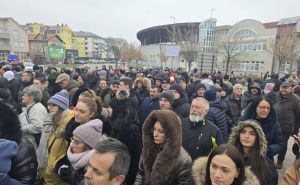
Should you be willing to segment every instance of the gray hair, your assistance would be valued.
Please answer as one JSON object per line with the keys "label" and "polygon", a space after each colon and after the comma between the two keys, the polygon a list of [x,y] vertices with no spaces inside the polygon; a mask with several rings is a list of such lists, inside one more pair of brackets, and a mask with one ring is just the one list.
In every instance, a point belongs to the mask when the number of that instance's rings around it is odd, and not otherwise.
{"label": "gray hair", "polygon": [[200,101],[202,104],[205,110],[208,111],[209,109],[209,103],[206,99],[201,97],[196,97],[198,98],[193,99],[193,101]]}
{"label": "gray hair", "polygon": [[128,172],[130,163],[130,155],[126,146],[126,145],[119,141],[113,138],[108,137],[103,139],[103,140],[96,144],[95,149],[96,153],[101,154],[110,153],[115,155],[114,160],[112,164],[109,169],[110,175],[110,180],[119,175],[123,175],[126,176]]}
{"label": "gray hair", "polygon": [[23,94],[25,94],[29,97],[33,99],[34,102],[41,102],[42,100],[43,95],[41,90],[33,86],[28,86],[30,87],[26,87],[23,91]]}

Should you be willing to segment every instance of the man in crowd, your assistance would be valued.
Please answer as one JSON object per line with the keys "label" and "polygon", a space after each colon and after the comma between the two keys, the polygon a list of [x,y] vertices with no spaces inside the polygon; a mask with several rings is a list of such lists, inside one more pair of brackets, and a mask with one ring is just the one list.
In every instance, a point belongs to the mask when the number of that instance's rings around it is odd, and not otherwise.
{"label": "man in crowd", "polygon": [[138,114],[141,127],[142,126],[147,116],[154,110],[158,110],[159,108],[159,100],[160,88],[154,85],[152,85],[150,89],[150,97],[146,97],[141,104],[139,109]]}
{"label": "man in crowd", "polygon": [[56,80],[55,83],[59,84],[59,85],[62,89],[66,89],[68,92],[70,103],[70,107],[76,106],[77,105],[72,105],[72,100],[75,93],[79,88],[79,84],[75,81],[72,79],[71,79],[69,75],[65,73],[63,73],[59,75]]}
{"label": "man in crowd", "polygon": [[159,101],[159,105],[161,110],[172,110],[172,105],[174,98],[173,93],[169,90],[165,90],[160,94]]}
{"label": "man in crowd", "polygon": [[292,83],[288,82],[283,82],[280,87],[280,90],[276,97],[280,107],[280,113],[279,123],[282,131],[283,137],[285,144],[283,151],[278,155],[278,159],[276,167],[281,170],[285,157],[285,153],[286,155],[288,141],[291,135],[299,133],[297,132],[299,131],[294,129],[296,128],[300,128],[297,126],[297,122],[299,122],[300,108],[300,101],[298,97],[292,93]]}
{"label": "man in crowd", "polygon": [[192,103],[189,117],[182,119],[182,145],[190,155],[193,161],[199,157],[203,156],[207,156],[213,148],[222,143],[223,143],[223,139],[221,134],[219,130],[215,125],[211,123],[205,118],[208,112],[209,108],[209,103],[203,98],[198,97],[193,100]]}
{"label": "man in crowd", "polygon": [[190,105],[187,100],[180,85],[176,84],[173,84],[170,88],[170,89],[172,92],[174,97],[174,101],[172,106],[174,111],[179,117],[184,118],[188,116],[189,115]]}
{"label": "man in crowd", "polygon": [[130,158],[128,150],[126,146],[118,140],[110,138],[106,138],[97,144],[95,148],[95,152],[91,156],[87,170],[85,174],[85,185],[102,185],[106,184],[117,185],[121,185],[125,180],[126,176],[128,172],[130,162]]}

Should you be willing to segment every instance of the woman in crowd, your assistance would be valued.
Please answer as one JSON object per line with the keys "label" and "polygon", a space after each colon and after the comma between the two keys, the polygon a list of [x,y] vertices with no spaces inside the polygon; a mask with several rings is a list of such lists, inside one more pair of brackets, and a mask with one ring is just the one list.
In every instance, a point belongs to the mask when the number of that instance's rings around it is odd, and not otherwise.
{"label": "woman in crowd", "polygon": [[246,165],[250,167],[251,170],[256,176],[259,180],[261,185],[278,185],[278,174],[273,161],[266,157],[267,149],[267,143],[264,132],[257,122],[258,121],[252,120],[245,120],[247,121],[240,122],[237,126],[232,129],[228,143],[233,145],[243,154]]}
{"label": "woman in crowd", "polygon": [[135,79],[134,86],[136,95],[138,99],[139,105],[143,102],[144,98],[150,96],[149,91],[149,89],[147,87],[147,80],[143,77],[139,77]]}
{"label": "woman in crowd", "polygon": [[210,154],[207,160],[204,158],[200,158],[195,161],[193,167],[193,175],[194,181],[196,185],[220,185],[218,184],[227,185],[260,185],[259,181],[249,168],[245,168],[245,163],[242,154],[232,145],[226,144],[222,144],[215,147]]}
{"label": "woman in crowd", "polygon": [[96,89],[95,88],[96,95],[100,97],[102,102],[103,102],[104,98],[109,92],[110,89],[109,88],[105,79],[99,79],[98,85]]}
{"label": "woman in crowd", "polygon": [[282,134],[281,129],[278,122],[278,117],[272,105],[271,101],[263,96],[258,96],[260,97],[255,98],[251,104],[250,104],[246,110],[244,115],[240,118],[241,121],[245,120],[252,119],[257,121],[260,125],[261,126],[266,137],[267,143],[268,143],[267,148],[267,156],[271,159],[273,159],[273,156],[277,155],[283,149],[284,145],[283,137]]}
{"label": "woman in crowd", "polygon": [[47,103],[50,98],[51,97],[49,92],[48,91],[48,82],[45,77],[36,77],[33,82],[33,85],[37,88],[41,90],[43,95],[42,94],[42,99],[41,103],[46,107],[47,107]]}
{"label": "woman in crowd", "polygon": [[[37,174],[37,169],[38,165],[36,153],[33,144],[24,137],[23,137],[20,124],[18,117],[15,112],[11,109],[4,103],[0,102],[0,138],[16,142],[18,145],[18,151],[16,155],[12,158],[11,169],[8,175],[13,178],[25,185],[31,185],[35,182]],[[3,164],[0,165],[2,167]]]}
{"label": "woman in crowd", "polygon": [[192,162],[191,158],[181,145],[182,140],[181,125],[180,121],[178,117],[173,111],[165,110],[158,110],[152,112],[147,118],[144,124],[143,129],[143,150],[139,167],[138,174],[136,178],[135,185],[140,185],[144,184],[153,185],[171,185],[176,184],[178,185],[189,184],[191,179],[191,166]]}
{"label": "woman in crowd", "polygon": [[49,136],[47,143],[48,158],[47,163],[45,170],[44,177],[45,182],[44,183],[45,185],[60,184],[62,185],[65,184],[61,178],[57,175],[55,171],[55,167],[59,159],[63,158],[68,146],[68,142],[64,139],[65,130],[66,126],[69,121],[74,115],[73,111],[69,110],[69,98],[67,90],[62,90],[50,98],[48,102],[48,109],[50,113],[54,115],[52,122],[52,131]]}
{"label": "woman in crowd", "polygon": [[78,127],[74,130],[72,140],[67,152],[68,159],[71,165],[70,166],[70,175],[68,179],[69,184],[72,185],[83,185],[84,176],[85,172],[87,166],[92,153],[92,150],[95,146],[97,142],[101,141],[102,134],[102,130],[103,122],[98,119],[94,119]]}

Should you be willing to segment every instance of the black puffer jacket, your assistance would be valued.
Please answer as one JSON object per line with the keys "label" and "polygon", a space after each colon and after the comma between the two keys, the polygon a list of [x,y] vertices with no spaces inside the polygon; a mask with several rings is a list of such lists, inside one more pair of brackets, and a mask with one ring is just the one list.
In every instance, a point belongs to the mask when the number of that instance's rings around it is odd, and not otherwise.
{"label": "black puffer jacket", "polygon": [[217,101],[209,102],[209,110],[206,118],[212,123],[216,125],[220,130],[221,133],[224,140],[225,141],[227,141],[228,137],[228,125],[227,121],[226,116],[227,107],[219,100],[215,100]]}
{"label": "black puffer jacket", "polygon": [[9,176],[17,180],[23,184],[26,185],[33,185],[35,182],[37,174],[37,169],[38,165],[36,153],[34,147],[31,143],[31,142],[24,138],[22,138],[20,143],[19,146],[19,150],[17,154],[12,160],[12,167],[10,173],[9,171]]}

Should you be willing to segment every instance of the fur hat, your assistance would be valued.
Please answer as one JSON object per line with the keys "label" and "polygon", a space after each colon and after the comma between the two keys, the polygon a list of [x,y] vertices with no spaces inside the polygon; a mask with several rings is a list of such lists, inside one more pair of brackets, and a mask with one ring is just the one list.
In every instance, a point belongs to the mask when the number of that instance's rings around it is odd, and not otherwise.
{"label": "fur hat", "polygon": [[69,99],[68,92],[65,90],[61,90],[61,91],[57,93],[48,100],[48,104],[52,104],[57,106],[64,110],[68,109],[69,107]]}
{"label": "fur hat", "polygon": [[259,149],[260,154],[262,157],[266,157],[267,149],[267,143],[265,135],[261,127],[257,121],[253,120],[249,119],[251,120],[247,120],[240,122],[239,123],[239,124],[233,128],[229,137],[228,144],[232,144],[232,145],[236,146],[239,139],[239,135],[244,128],[248,126],[250,126],[255,130],[257,134],[257,138],[259,139]]}
{"label": "fur hat", "polygon": [[210,102],[211,101],[215,101],[217,99],[217,95],[216,90],[212,89],[208,89],[210,90],[205,91],[204,96],[206,100]]}
{"label": "fur hat", "polygon": [[92,148],[95,148],[96,144],[100,141],[101,141],[103,125],[102,121],[98,119],[94,119],[84,124],[79,126],[73,131],[73,135],[75,135],[79,138],[86,144]]}
{"label": "fur hat", "polygon": [[11,167],[11,158],[15,156],[18,151],[18,146],[16,142],[8,140],[2,139],[0,139],[0,151],[1,149],[0,156],[0,173],[8,173],[10,171]]}
{"label": "fur hat", "polygon": [[160,98],[164,98],[168,100],[170,103],[171,105],[173,102],[174,98],[173,93],[169,90],[165,90],[160,94]]}

